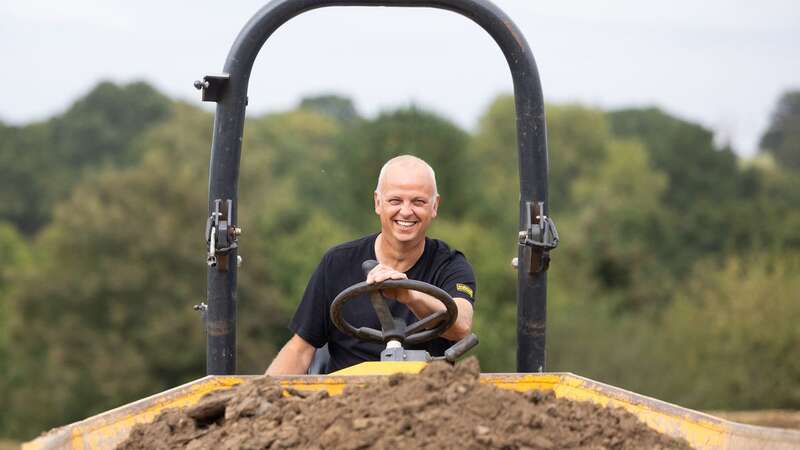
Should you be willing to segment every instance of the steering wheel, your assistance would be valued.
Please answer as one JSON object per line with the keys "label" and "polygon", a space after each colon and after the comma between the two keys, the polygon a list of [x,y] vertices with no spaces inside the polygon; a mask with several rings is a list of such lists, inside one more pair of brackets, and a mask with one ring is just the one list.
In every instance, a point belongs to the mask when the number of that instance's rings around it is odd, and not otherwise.
{"label": "steering wheel", "polygon": [[[421,281],[405,279],[406,280],[386,280],[379,283],[367,284],[366,281],[354,284],[338,294],[331,305],[330,314],[332,322],[342,333],[367,341],[385,343],[395,339],[402,344],[414,345],[432,340],[439,336],[452,326],[457,319],[458,311],[455,301],[448,293],[437,287]],[[380,289],[402,288],[421,292],[430,295],[443,303],[446,309],[442,311],[438,311],[410,325],[406,325],[405,320],[393,317],[389,308],[388,299],[381,294]],[[370,302],[379,319],[382,330],[366,327],[357,328],[342,318],[342,308],[349,301],[364,293],[369,293]],[[367,260],[362,265],[365,276],[379,263],[373,260]]]}

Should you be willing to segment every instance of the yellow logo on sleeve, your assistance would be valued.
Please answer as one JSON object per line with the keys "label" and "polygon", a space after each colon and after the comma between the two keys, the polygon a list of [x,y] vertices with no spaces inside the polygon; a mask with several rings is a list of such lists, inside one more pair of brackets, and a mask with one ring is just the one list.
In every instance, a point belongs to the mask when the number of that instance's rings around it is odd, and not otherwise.
{"label": "yellow logo on sleeve", "polygon": [[471,298],[473,297],[473,289],[466,285],[461,283],[457,283],[456,286],[456,290],[460,292],[462,292],[466,294]]}

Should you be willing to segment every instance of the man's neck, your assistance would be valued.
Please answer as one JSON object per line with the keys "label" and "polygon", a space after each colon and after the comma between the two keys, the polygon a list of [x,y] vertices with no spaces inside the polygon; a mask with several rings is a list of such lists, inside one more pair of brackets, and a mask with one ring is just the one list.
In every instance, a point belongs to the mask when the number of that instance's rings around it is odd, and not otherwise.
{"label": "man's neck", "polygon": [[423,238],[416,242],[396,242],[390,239],[385,239],[383,232],[377,236],[375,243],[375,253],[379,263],[386,265],[400,272],[406,272],[416,263],[423,253],[425,248],[425,239]]}

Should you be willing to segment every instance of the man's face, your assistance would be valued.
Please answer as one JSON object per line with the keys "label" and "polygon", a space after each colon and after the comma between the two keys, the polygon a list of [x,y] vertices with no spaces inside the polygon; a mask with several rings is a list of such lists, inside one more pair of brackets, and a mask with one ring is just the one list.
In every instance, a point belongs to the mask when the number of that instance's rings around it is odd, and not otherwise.
{"label": "man's face", "polygon": [[434,190],[433,180],[429,171],[425,167],[418,164],[396,164],[387,168],[378,191],[375,195],[375,212],[380,217],[381,229],[384,237],[399,242],[413,243],[425,238],[426,231],[432,221],[436,217],[439,201],[439,197]]}

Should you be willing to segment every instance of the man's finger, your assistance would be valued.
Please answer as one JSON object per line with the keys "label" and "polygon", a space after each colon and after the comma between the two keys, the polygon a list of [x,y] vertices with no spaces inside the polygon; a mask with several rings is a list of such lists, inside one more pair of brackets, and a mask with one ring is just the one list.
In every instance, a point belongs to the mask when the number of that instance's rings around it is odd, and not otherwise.
{"label": "man's finger", "polygon": [[373,283],[381,281],[382,280],[376,280],[376,275],[381,271],[384,266],[381,265],[381,264],[377,264],[367,275],[367,276],[366,280],[367,284],[373,284]]}
{"label": "man's finger", "polygon": [[367,284],[379,283],[384,281],[388,279],[407,279],[407,275],[405,273],[397,271],[390,267],[382,264],[379,264],[371,270],[368,274],[366,280]]}

